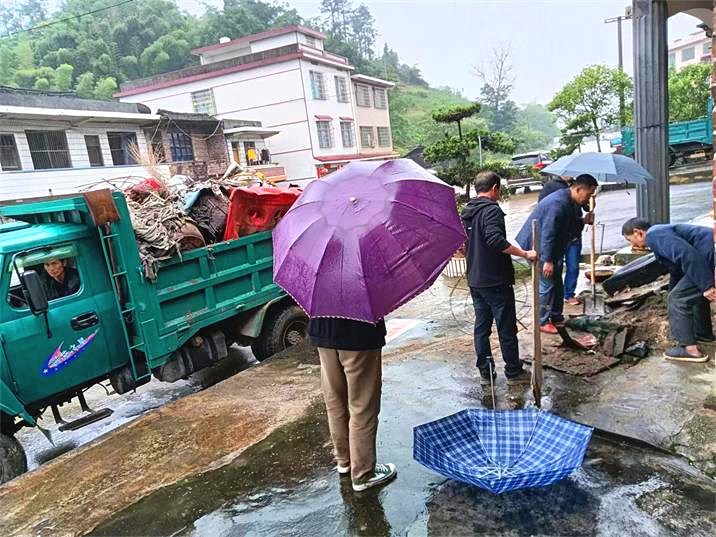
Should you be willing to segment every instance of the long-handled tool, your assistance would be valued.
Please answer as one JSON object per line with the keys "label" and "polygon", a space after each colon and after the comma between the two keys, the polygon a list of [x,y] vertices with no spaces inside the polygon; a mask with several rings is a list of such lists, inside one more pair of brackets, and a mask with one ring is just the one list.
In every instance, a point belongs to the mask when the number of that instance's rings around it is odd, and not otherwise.
{"label": "long-handled tool", "polygon": [[[597,294],[596,287],[596,273],[595,269],[596,243],[596,224],[594,221],[591,226],[591,240],[590,263],[591,294],[585,296],[584,309],[584,315],[596,315],[600,316],[606,314],[605,299],[602,294]],[[594,197],[590,197],[590,212],[594,214]]]}
{"label": "long-handled tool", "polygon": [[531,371],[531,383],[535,404],[539,409],[541,406],[541,400],[543,379],[542,362],[542,354],[540,324],[540,305],[539,286],[541,265],[539,261],[539,236],[538,232],[537,221],[533,219],[532,224],[532,248],[538,252],[538,260],[532,263],[532,324],[533,346],[533,355]]}

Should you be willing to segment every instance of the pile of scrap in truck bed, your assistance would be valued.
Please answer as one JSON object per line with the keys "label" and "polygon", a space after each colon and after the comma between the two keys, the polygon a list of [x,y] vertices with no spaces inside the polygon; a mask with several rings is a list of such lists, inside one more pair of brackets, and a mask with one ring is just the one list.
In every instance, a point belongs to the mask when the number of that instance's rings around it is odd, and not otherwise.
{"label": "pile of scrap in truck bed", "polygon": [[301,190],[295,189],[284,190],[269,186],[262,186],[262,177],[258,174],[230,168],[223,178],[198,182],[187,176],[175,176],[167,181],[155,178],[144,179],[124,189],[145,276],[151,280],[156,279],[158,262],[193,249],[257,232],[272,229],[298,196]]}

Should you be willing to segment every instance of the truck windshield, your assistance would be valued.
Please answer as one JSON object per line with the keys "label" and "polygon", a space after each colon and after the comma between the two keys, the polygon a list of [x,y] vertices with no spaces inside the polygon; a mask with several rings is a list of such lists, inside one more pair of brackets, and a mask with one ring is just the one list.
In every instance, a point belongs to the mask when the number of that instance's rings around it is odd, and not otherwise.
{"label": "truck windshield", "polygon": [[540,161],[539,155],[526,155],[522,156],[512,157],[512,165],[533,165],[539,163]]}

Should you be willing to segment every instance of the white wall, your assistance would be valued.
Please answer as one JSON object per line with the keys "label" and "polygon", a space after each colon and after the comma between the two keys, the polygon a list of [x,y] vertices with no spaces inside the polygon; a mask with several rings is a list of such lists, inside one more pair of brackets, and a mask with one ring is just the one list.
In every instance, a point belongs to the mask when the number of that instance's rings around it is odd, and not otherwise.
{"label": "white wall", "polygon": [[250,45],[252,53],[262,52],[263,51],[298,43],[298,33],[292,31],[292,33],[275,36],[252,42]]}
{"label": "white wall", "polygon": [[[106,133],[110,131],[135,132],[140,150],[146,151],[146,142],[143,131],[134,124],[90,124],[80,127],[71,127],[68,123],[56,121],[28,121],[24,122],[4,120],[0,125],[0,134],[14,134],[22,167],[21,171],[0,171],[0,199],[13,199],[19,197],[47,196],[51,188],[53,194],[77,192],[80,188],[109,179],[127,176],[136,176],[147,177],[149,173],[139,166],[113,166],[109,144]],[[65,130],[72,167],[63,169],[35,170],[24,130]],[[88,154],[84,138],[85,135],[98,135],[103,156],[104,166],[98,167],[90,167]]]}
{"label": "white wall", "polygon": [[[192,112],[191,92],[212,88],[218,117],[222,119],[237,119],[261,121],[263,126],[281,131],[270,139],[271,152],[276,163],[284,166],[289,178],[297,180],[316,176],[313,160],[302,78],[298,59],[288,61],[208,79],[121,98],[125,102],[142,102],[155,111],[159,108],[180,112]],[[353,115],[349,112],[341,115]]]}
{"label": "white wall", "polygon": [[[313,151],[315,156],[326,156],[358,153],[358,147],[344,148],[342,144],[340,129],[340,117],[348,117],[355,118],[350,77],[350,73],[333,68],[329,66],[311,64],[311,63],[301,59],[303,84],[306,97],[306,103],[311,132]],[[333,132],[334,147],[323,149],[319,148],[316,121],[315,115],[328,116],[332,118],[331,124]],[[323,73],[327,96],[327,100],[313,100],[312,95],[310,76],[310,71],[315,71]],[[338,103],[334,76],[341,76],[345,79],[349,103]]]}

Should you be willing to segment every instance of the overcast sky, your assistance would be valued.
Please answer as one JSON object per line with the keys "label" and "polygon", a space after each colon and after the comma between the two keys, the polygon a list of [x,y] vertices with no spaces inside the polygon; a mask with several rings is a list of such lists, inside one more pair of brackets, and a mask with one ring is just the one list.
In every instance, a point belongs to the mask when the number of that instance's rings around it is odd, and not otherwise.
{"label": "overcast sky", "polygon": [[[517,102],[548,102],[558,90],[586,65],[601,63],[617,66],[617,24],[605,24],[603,19],[623,14],[628,1],[598,0],[461,0],[457,1],[431,0],[363,0],[373,14],[379,34],[376,47],[379,51],[386,42],[399,53],[402,62],[419,65],[428,83],[434,86],[446,85],[462,90],[468,98],[478,96],[480,81],[472,72],[472,66],[489,60],[492,48],[497,45],[510,47],[515,77],[513,97]],[[687,15],[677,15],[669,20],[669,41],[699,30],[695,27],[700,21]],[[287,2],[306,18],[320,15],[320,1],[299,0]],[[625,69],[631,73],[632,59],[631,21],[623,23]],[[204,3],[220,6],[223,0],[177,0],[181,7],[196,14]]]}

